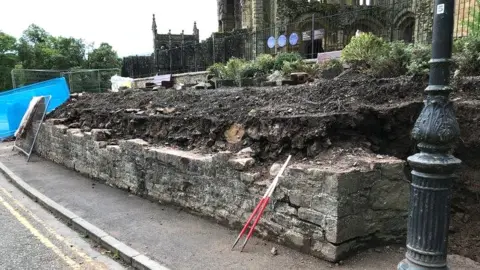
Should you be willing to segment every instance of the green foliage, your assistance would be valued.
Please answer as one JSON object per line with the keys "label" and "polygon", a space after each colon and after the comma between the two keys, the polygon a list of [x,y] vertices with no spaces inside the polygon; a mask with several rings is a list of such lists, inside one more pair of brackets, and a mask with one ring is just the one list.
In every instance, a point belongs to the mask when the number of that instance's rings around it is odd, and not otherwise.
{"label": "green foliage", "polygon": [[458,38],[454,40],[453,45],[452,51],[454,55],[455,54],[461,52],[463,50],[464,44],[466,41],[464,37],[462,38]]}
{"label": "green foliage", "polygon": [[359,36],[352,37],[350,42],[342,51],[341,59],[352,66],[352,68],[365,68],[369,69],[379,59],[383,59],[388,58],[391,49],[389,45],[385,40],[370,33],[363,33]]}
{"label": "green foliage", "polygon": [[473,34],[463,38],[456,43],[456,53],[454,57],[455,63],[461,75],[466,76],[476,75],[480,75],[480,35]]}
{"label": "green foliage", "polygon": [[294,19],[301,15],[305,14],[314,13],[325,16],[333,14],[338,13],[340,6],[336,4],[323,3],[319,1],[299,0],[278,0],[278,12],[280,16],[285,17],[290,19]]}
{"label": "green foliage", "polygon": [[297,60],[293,61],[285,61],[283,62],[283,66],[281,71],[286,75],[288,75],[295,72],[304,72],[310,75],[311,76],[316,76],[319,70],[319,66],[316,64],[312,64],[306,63],[302,60]]}
{"label": "green foliage", "polygon": [[408,65],[409,65],[411,58],[411,53],[408,45],[401,41],[395,41],[397,42],[388,43],[388,54],[377,58],[371,63],[370,70],[371,74],[376,77],[395,77],[400,76],[406,74]]}
{"label": "green foliage", "polygon": [[349,64],[354,68],[362,70],[376,77],[394,77],[406,74],[415,75],[427,74],[429,70],[429,61],[431,57],[431,45],[425,45],[421,44],[415,45],[408,45],[403,42],[387,42],[381,38],[377,37],[372,34],[366,34],[364,33],[357,37],[353,37],[350,43],[346,46],[342,52],[342,60]]}
{"label": "green foliage", "polygon": [[206,69],[217,78],[225,80],[234,80],[237,85],[240,85],[243,78],[251,77],[255,77],[258,72],[260,71],[254,62],[247,62],[246,60],[237,58],[231,58],[226,65],[220,63],[216,63]]}
{"label": "green foliage", "polygon": [[213,74],[214,77],[221,79],[225,79],[226,69],[226,67],[221,63],[216,63],[211,66],[207,68],[207,71],[212,74]]}
{"label": "green foliage", "polygon": [[118,56],[116,51],[112,47],[112,46],[107,43],[101,43],[99,47],[93,50],[92,52],[88,54],[88,58],[86,62],[88,68],[93,69],[121,68],[121,60]]}
{"label": "green foliage", "polygon": [[243,78],[243,74],[247,63],[244,59],[236,58],[231,58],[227,63],[225,67],[226,71],[225,78],[229,80],[233,80],[238,84],[236,85],[240,85],[241,79]]}
{"label": "green foliage", "polygon": [[[87,48],[91,46],[87,44],[81,39],[70,37],[53,36],[39,26],[32,24],[26,29],[18,40],[0,31],[0,90],[4,89],[8,89],[12,88],[10,74],[11,70],[15,68],[31,69],[60,70],[70,70],[76,67],[79,68],[100,69],[105,68],[120,68],[121,62],[117,54],[110,45],[103,43],[86,57]],[[17,78],[18,86],[28,83],[49,79],[50,77],[35,78],[32,82],[26,73],[17,73]],[[108,79],[105,74],[101,76],[102,82]]]}
{"label": "green foliage", "polygon": [[319,65],[318,66],[319,71],[323,73],[335,74],[336,75],[340,74],[344,69],[342,61],[341,61],[338,59],[330,59],[323,62]]}
{"label": "green foliage", "polygon": [[252,78],[257,77],[261,75],[265,75],[269,73],[268,71],[265,71],[260,68],[257,64],[256,62],[247,62],[244,66],[242,72],[242,78]]}
{"label": "green foliage", "polygon": [[265,74],[266,74],[270,73],[273,69],[275,64],[275,59],[272,55],[266,54],[260,54],[262,55],[257,56],[255,60],[254,64],[257,69]]}
{"label": "green foliage", "polygon": [[303,58],[300,54],[296,53],[279,53],[275,58],[274,66],[274,70],[283,70],[283,66],[288,62],[294,62],[301,61]]}
{"label": "green foliage", "polygon": [[429,70],[429,63],[431,56],[432,51],[431,49],[431,45],[419,44],[414,45],[409,45],[408,49],[410,56],[410,62],[407,68],[407,74],[414,75],[423,75],[428,74]]}
{"label": "green foliage", "polygon": [[0,91],[7,90],[12,88],[10,71],[14,68],[17,60],[16,49],[16,39],[9,35],[0,31]]}

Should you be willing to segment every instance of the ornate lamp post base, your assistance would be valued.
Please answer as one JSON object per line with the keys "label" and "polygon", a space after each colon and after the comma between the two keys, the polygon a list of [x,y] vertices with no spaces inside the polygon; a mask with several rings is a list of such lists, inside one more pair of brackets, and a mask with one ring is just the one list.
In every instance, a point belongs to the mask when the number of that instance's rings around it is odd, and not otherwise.
{"label": "ornate lamp post base", "polygon": [[447,254],[448,232],[450,217],[450,205],[452,194],[452,184],[455,177],[455,171],[462,164],[460,160],[451,155],[453,145],[458,140],[460,133],[452,103],[449,99],[449,95],[452,90],[449,86],[450,60],[452,52],[454,0],[435,0],[432,45],[432,58],[430,62],[430,72],[429,85],[426,89],[427,96],[424,107],[414,126],[412,133],[413,138],[418,142],[419,153],[409,157],[408,161],[412,168],[412,181],[410,189],[410,201],[408,218],[407,250],[405,259],[398,264],[397,270],[447,270]]}
{"label": "ornate lamp post base", "polygon": [[447,266],[443,267],[434,267],[434,268],[417,265],[409,261],[407,260],[409,259],[404,259],[404,260],[400,262],[398,266],[398,270],[449,270],[449,268]]}

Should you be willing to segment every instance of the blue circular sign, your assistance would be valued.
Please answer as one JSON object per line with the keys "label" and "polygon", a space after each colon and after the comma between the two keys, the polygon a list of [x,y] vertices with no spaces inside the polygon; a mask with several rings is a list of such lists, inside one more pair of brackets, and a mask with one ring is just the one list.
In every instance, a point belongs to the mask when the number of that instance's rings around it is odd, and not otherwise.
{"label": "blue circular sign", "polygon": [[269,48],[274,48],[275,46],[276,41],[274,37],[272,36],[268,38],[267,44]]}
{"label": "blue circular sign", "polygon": [[297,33],[292,33],[289,37],[289,41],[290,45],[297,45],[299,38]]}
{"label": "blue circular sign", "polygon": [[284,47],[286,45],[287,41],[287,39],[285,35],[281,35],[280,37],[279,35],[278,42],[279,47]]}

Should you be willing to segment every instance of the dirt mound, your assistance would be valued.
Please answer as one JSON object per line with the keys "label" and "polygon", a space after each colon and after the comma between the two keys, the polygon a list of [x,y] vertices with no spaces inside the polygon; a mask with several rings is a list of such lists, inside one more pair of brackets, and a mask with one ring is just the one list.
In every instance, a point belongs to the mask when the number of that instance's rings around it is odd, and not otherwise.
{"label": "dirt mound", "polygon": [[[84,129],[101,128],[111,129],[111,144],[120,139],[141,138],[153,144],[161,144],[207,152],[226,150],[236,151],[248,146],[253,149],[258,160],[268,164],[277,160],[288,153],[292,153],[296,159],[305,159],[321,163],[343,153],[360,153],[364,155],[390,155],[404,159],[415,152],[415,143],[411,140],[410,131],[422,107],[423,91],[427,85],[425,78],[404,77],[391,79],[375,79],[357,74],[348,74],[335,80],[320,80],[307,85],[269,88],[239,88],[212,90],[163,91],[157,92],[129,91],[118,93],[89,94],[73,97],[64,105],[51,114],[49,118],[65,118],[67,125]],[[463,136],[454,154],[465,162],[461,172],[462,176],[455,184],[451,233],[451,251],[480,261],[480,246],[475,239],[480,233],[480,187],[476,182],[480,173],[480,145],[478,123],[480,115],[480,78],[468,78],[456,83],[452,97],[456,102],[456,109]]]}

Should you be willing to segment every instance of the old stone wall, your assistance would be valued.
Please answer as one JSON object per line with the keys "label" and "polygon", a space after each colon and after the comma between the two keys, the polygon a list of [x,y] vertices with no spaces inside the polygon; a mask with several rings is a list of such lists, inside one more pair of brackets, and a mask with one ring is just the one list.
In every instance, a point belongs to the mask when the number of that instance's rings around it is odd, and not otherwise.
{"label": "old stone wall", "polygon": [[[104,181],[108,184],[165,203],[178,205],[232,227],[239,228],[244,223],[266,189],[281,164],[273,164],[266,175],[259,173],[261,167],[250,155],[248,148],[238,153],[222,152],[207,155],[150,145],[140,139],[121,141],[116,145],[110,145],[105,141],[110,131],[96,129],[86,132],[60,124],[61,120],[52,119],[44,123],[34,149],[39,155],[93,178]],[[330,261],[337,261],[362,247],[383,241],[402,241],[404,237],[408,196],[408,184],[404,178],[403,169],[404,161],[389,157],[359,159],[359,165],[349,168],[311,164],[295,161],[290,163],[259,226],[257,235]]]}
{"label": "old stone wall", "polygon": [[[206,77],[208,73],[207,71],[200,71],[198,72],[194,72],[177,74],[173,74],[172,77],[175,83],[180,83],[188,85],[195,84],[206,81]],[[136,89],[143,88],[145,87],[146,83],[151,82],[153,82],[153,77],[145,77],[147,78],[142,78],[134,79],[133,83],[132,84],[132,88]]]}

